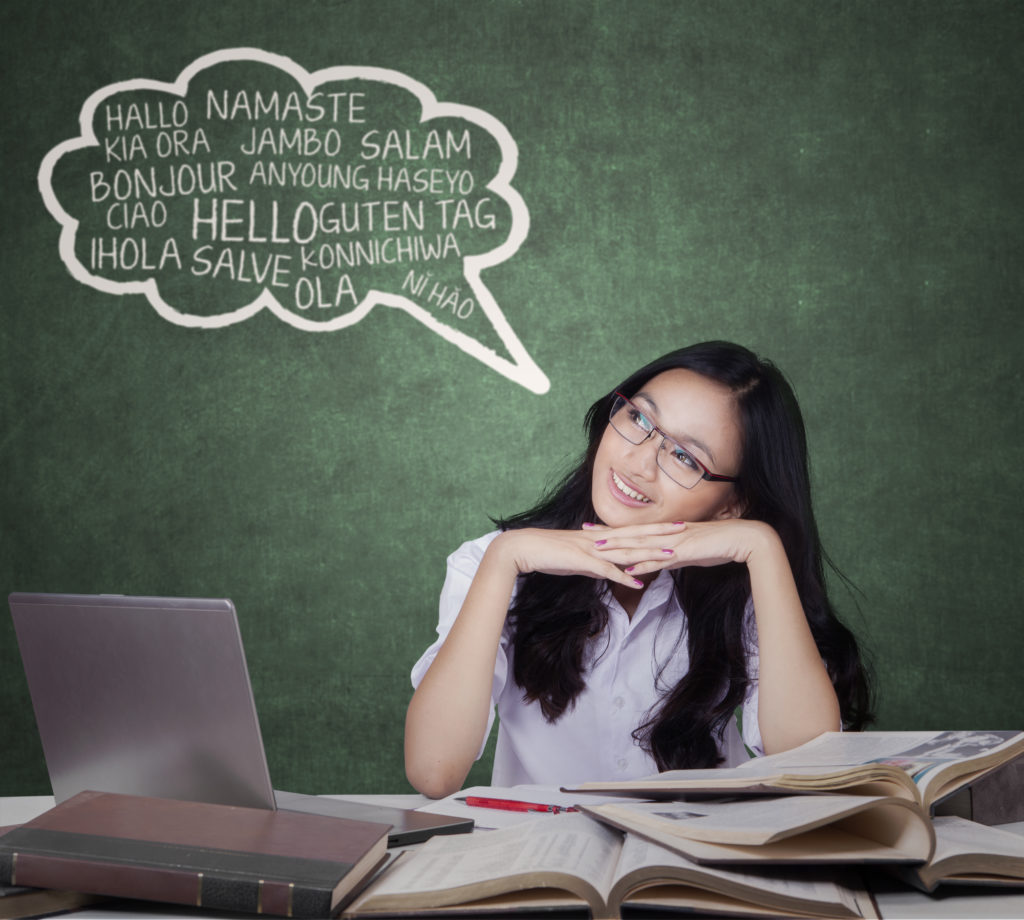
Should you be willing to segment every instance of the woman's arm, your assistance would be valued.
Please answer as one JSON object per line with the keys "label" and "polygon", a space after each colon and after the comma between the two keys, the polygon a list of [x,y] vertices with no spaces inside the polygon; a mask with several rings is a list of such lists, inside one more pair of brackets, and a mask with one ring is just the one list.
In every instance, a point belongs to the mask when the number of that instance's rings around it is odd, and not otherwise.
{"label": "woman's arm", "polygon": [[[775,753],[795,747],[826,731],[841,728],[839,702],[808,625],[782,542],[773,528],[762,522],[737,519],[692,523],[663,545],[672,549],[672,556],[661,561],[641,562],[625,570],[638,576],[660,569],[687,566],[712,566],[734,561],[748,567],[757,628],[759,657],[758,724],[766,753]],[[650,537],[618,532],[604,544],[622,554],[647,549]]]}
{"label": "woman's arm", "polygon": [[[459,790],[482,745],[488,720],[497,651],[517,576],[536,571],[562,575],[582,574],[637,588],[642,584],[619,568],[624,561],[618,554],[599,552],[592,530],[566,531],[524,529],[507,531],[495,538],[486,550],[455,623],[416,690],[407,711],[405,734],[405,758],[407,778],[417,790],[430,797],[442,797]],[[681,528],[659,524],[655,529],[668,533]]]}
{"label": "woman's arm", "polygon": [[762,524],[762,533],[747,557],[758,636],[759,659],[758,722],[766,754],[772,754],[795,747],[826,731],[835,731],[841,727],[840,706],[834,689],[810,630],[781,540],[770,527]]}
{"label": "woman's arm", "polygon": [[518,572],[498,543],[504,535],[500,535],[487,548],[456,621],[413,695],[407,711],[405,730],[405,763],[408,780],[421,793],[435,798],[448,795],[460,788],[481,746],[488,719],[492,682],[498,645]]}

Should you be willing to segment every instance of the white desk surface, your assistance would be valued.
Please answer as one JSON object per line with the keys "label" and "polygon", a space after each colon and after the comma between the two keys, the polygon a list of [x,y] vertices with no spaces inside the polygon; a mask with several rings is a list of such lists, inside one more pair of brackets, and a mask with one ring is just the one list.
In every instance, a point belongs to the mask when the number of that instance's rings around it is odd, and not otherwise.
{"label": "white desk surface", "polygon": [[[911,919],[928,920],[980,920],[990,918],[1006,918],[1013,920],[1024,918],[1024,889],[951,886],[931,897],[885,877],[880,877],[873,886],[877,905],[883,920]],[[174,905],[146,904],[144,910],[139,908],[138,902],[124,905],[112,903],[63,915],[88,920],[146,920],[153,917],[162,920],[197,920],[201,917],[215,917],[224,920],[249,918],[253,915],[219,912],[207,914]],[[24,823],[54,805],[53,796],[23,796],[0,798],[0,826]],[[417,794],[401,795],[339,795],[330,797],[413,809],[430,801]],[[1024,835],[1024,821],[1003,826],[1008,830]]]}

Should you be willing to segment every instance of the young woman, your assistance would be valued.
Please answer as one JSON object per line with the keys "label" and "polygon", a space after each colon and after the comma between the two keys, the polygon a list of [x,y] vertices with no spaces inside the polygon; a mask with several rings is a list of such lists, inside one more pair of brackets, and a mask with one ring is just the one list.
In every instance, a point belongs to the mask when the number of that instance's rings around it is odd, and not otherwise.
{"label": "young woman", "polygon": [[433,798],[457,792],[482,748],[497,709],[500,723],[492,782],[497,786],[521,783],[572,784],[591,779],[633,778],[672,768],[710,767],[796,746],[827,730],[862,728],[871,717],[869,688],[853,634],[837,620],[825,591],[822,551],[812,510],[803,421],[793,393],[780,371],[739,345],[710,341],[673,352],[642,368],[592,406],[585,421],[589,446],[577,469],[535,508],[499,523],[500,530],[464,545],[449,558],[436,641],[415,665],[405,738],[407,776],[416,789]]}

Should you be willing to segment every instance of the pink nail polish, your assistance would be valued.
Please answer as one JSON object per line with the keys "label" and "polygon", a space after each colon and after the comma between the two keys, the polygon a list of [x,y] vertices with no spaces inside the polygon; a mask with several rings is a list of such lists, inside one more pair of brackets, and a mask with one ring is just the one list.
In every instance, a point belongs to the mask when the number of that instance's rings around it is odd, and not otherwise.
{"label": "pink nail polish", "polygon": [[632,573],[636,566],[635,565],[624,568],[626,569],[623,570],[629,573]]}
{"label": "pink nail polish", "polygon": [[595,541],[594,545],[597,546],[601,546],[607,543],[607,539],[600,539],[602,540]]}
{"label": "pink nail polish", "polygon": [[686,522],[682,521],[676,521],[678,522],[673,522],[673,526],[684,526]]}
{"label": "pink nail polish", "polygon": [[644,587],[644,586],[643,582],[638,579],[634,579],[634,583],[636,587],[640,588]]}
{"label": "pink nail polish", "polygon": [[660,551],[666,555],[673,555],[674,553],[673,549],[664,548]]}
{"label": "pink nail polish", "polygon": [[584,522],[582,525],[583,528],[591,528],[595,526],[594,523],[590,522]]}

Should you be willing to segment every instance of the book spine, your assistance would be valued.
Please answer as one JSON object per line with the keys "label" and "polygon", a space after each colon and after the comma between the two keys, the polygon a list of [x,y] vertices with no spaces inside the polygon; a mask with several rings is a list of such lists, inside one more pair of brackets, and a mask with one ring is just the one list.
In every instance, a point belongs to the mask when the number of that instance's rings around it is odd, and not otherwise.
{"label": "book spine", "polygon": [[22,852],[0,853],[0,884],[67,890],[132,899],[149,900],[207,908],[290,917],[328,917],[331,912],[331,891],[300,887],[280,881],[237,877],[224,873],[208,873],[73,859]]}

